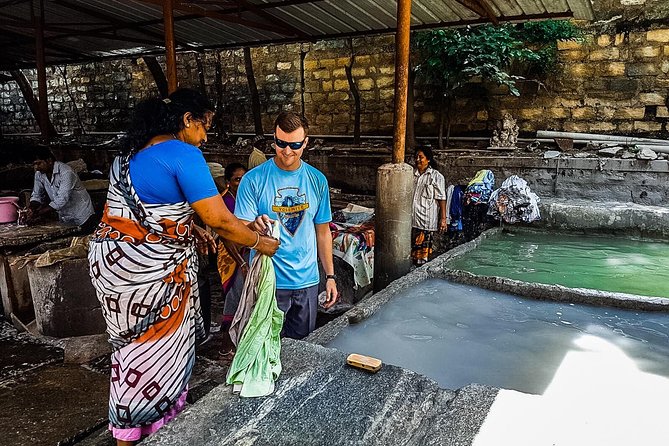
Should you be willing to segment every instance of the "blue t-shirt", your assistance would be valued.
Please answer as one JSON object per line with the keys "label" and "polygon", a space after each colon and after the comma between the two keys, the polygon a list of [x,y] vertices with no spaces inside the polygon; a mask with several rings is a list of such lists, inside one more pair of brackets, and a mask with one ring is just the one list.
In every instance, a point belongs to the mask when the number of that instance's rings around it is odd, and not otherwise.
{"label": "blue t-shirt", "polygon": [[130,176],[134,187],[141,201],[148,204],[171,204],[183,202],[193,203],[219,194],[207,164],[201,151],[194,146],[178,140],[170,140],[149,147],[140,151],[130,159]]}
{"label": "blue t-shirt", "polygon": [[273,158],[246,173],[241,180],[236,199],[235,215],[242,220],[252,221],[259,215],[266,214],[273,219],[278,219],[280,223],[280,238],[281,244],[273,259],[276,275],[276,285],[278,289],[300,289],[319,284],[319,276],[317,260],[317,246],[315,224],[329,223],[331,218],[329,190],[327,180],[321,172],[303,161],[296,171],[286,171],[277,167]]}

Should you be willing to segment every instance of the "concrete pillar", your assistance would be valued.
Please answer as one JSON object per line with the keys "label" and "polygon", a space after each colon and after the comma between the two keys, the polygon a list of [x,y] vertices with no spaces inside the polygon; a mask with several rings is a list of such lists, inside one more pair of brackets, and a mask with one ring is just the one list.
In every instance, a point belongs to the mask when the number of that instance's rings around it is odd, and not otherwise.
{"label": "concrete pillar", "polygon": [[379,291],[387,286],[390,282],[408,273],[411,265],[410,255],[411,247],[411,217],[413,186],[413,168],[405,163],[392,164],[383,164],[377,172],[376,210],[375,221],[376,230],[381,236],[376,238],[375,242],[374,265],[374,292]]}

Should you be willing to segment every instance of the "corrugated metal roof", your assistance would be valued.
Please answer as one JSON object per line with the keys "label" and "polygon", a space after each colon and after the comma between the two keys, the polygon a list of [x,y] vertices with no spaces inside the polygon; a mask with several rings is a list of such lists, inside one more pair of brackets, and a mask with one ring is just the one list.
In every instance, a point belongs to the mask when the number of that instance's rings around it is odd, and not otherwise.
{"label": "corrugated metal roof", "polygon": [[[179,50],[233,47],[297,41],[310,41],[330,38],[395,32],[397,4],[396,0],[229,0],[234,7],[220,6],[226,2],[198,1],[193,3],[181,0],[174,11],[176,40]],[[46,56],[48,64],[90,60],[121,55],[137,55],[163,52],[162,0],[45,0]],[[490,21],[462,4],[485,2],[500,21],[521,21],[571,17],[589,20],[593,18],[592,0],[412,0],[412,29],[421,29],[482,23]],[[35,58],[34,29],[31,23],[31,0],[5,0],[0,2],[0,69],[33,66]]]}

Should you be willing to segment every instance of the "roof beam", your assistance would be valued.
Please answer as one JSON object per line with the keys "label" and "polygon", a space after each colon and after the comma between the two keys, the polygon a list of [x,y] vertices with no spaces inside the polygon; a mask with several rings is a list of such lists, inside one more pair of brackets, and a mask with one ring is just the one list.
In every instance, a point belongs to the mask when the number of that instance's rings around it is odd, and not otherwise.
{"label": "roof beam", "polygon": [[310,36],[303,31],[296,28],[283,20],[259,8],[255,5],[246,0],[235,0],[235,3],[241,7],[247,8],[251,12],[259,17],[274,23],[300,37],[307,38]]}
{"label": "roof beam", "polygon": [[[324,0],[285,0],[283,1],[254,5],[254,8],[264,10],[264,9],[279,8],[289,6],[299,5],[308,3],[313,4]],[[235,7],[237,8],[226,9],[219,12],[223,13],[231,13],[248,11],[249,9],[246,7]]]}
{"label": "roof beam", "polygon": [[499,25],[499,20],[494,12],[486,0],[455,0],[456,2],[469,9],[477,14],[481,17],[486,17],[495,25]]}
{"label": "roof beam", "polygon": [[[217,11],[211,10],[197,6],[184,4],[180,3],[181,4],[175,4],[174,9],[180,11],[198,15],[202,17],[215,19],[247,26],[248,27],[255,28],[275,33],[280,35],[293,36],[294,34],[283,28],[269,24],[261,23],[249,20],[236,16],[228,14],[223,14]],[[137,0],[146,3],[148,3],[162,7],[163,3],[163,0]]]}
{"label": "roof beam", "polygon": [[0,8],[4,8],[4,7],[27,2],[28,0],[6,0],[0,2]]}

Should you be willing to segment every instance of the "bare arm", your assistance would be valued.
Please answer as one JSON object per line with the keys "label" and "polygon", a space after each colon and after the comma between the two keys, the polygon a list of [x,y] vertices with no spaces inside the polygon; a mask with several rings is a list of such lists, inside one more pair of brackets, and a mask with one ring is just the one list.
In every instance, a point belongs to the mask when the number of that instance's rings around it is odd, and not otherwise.
{"label": "bare arm", "polygon": [[263,254],[274,255],[279,245],[279,241],[270,237],[262,236],[259,239],[257,233],[250,229],[240,220],[233,215],[226,207],[220,194],[211,197],[196,201],[191,206],[204,223],[212,228],[218,235],[239,245],[244,246],[253,247]]}
{"label": "bare arm", "polygon": [[[332,249],[332,235],[329,227],[329,223],[315,224],[318,255],[326,275],[334,275],[334,269]],[[330,308],[336,303],[338,296],[336,281],[332,279],[326,279],[326,301],[323,308]]]}
{"label": "bare arm", "polygon": [[440,217],[438,227],[440,232],[446,230],[447,226],[447,219],[446,200],[437,200],[437,201],[439,205],[440,212],[439,213]]}

